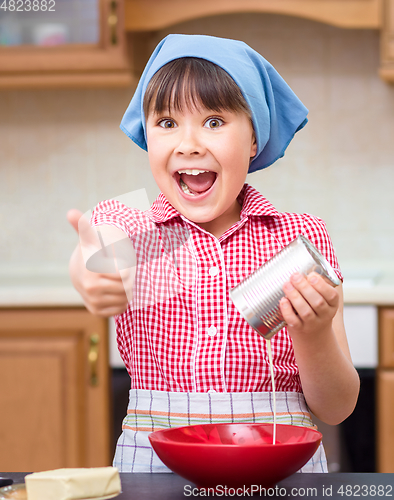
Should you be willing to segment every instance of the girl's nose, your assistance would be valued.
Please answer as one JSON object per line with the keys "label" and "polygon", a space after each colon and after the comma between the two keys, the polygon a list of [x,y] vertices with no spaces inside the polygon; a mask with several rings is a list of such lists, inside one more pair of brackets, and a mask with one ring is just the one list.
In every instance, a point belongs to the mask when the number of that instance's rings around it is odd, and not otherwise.
{"label": "girl's nose", "polygon": [[185,130],[182,134],[178,145],[175,150],[175,153],[179,154],[190,155],[198,155],[204,153],[204,147],[198,135],[195,131],[189,130]]}

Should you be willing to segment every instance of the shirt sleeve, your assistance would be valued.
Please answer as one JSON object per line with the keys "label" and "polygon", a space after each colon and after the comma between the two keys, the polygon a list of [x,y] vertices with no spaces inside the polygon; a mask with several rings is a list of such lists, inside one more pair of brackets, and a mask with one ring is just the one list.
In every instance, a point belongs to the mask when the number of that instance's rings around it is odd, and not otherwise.
{"label": "shirt sleeve", "polygon": [[106,225],[106,224],[114,226],[120,229],[130,237],[135,231],[135,224],[136,216],[140,211],[136,209],[133,209],[116,200],[106,200],[99,203],[94,209],[90,222],[92,226]]}
{"label": "shirt sleeve", "polygon": [[343,276],[335,253],[332,241],[327,230],[325,222],[320,218],[307,214],[303,214],[304,221],[303,230],[303,235],[307,237],[315,246],[326,259],[332,267],[340,280],[343,281]]}

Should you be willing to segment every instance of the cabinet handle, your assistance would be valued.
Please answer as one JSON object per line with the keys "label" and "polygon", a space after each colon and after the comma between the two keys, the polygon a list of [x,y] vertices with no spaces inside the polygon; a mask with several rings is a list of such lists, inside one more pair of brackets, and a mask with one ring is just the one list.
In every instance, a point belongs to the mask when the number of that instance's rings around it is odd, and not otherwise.
{"label": "cabinet handle", "polygon": [[98,366],[99,344],[100,338],[98,334],[94,333],[90,337],[88,357],[88,360],[90,368],[90,386],[98,386]]}
{"label": "cabinet handle", "polygon": [[110,3],[110,13],[107,21],[110,29],[110,36],[111,44],[116,46],[118,42],[117,37],[117,27],[118,19],[116,11],[117,9],[117,4],[116,0],[112,0]]}

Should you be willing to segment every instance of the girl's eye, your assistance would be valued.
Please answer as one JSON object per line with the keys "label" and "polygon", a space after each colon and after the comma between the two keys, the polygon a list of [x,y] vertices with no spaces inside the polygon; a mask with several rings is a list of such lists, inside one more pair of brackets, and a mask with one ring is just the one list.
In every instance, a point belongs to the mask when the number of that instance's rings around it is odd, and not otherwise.
{"label": "girl's eye", "polygon": [[160,121],[159,124],[160,127],[170,129],[168,128],[173,128],[176,126],[174,121],[171,119],[164,119]]}
{"label": "girl's eye", "polygon": [[224,121],[218,118],[210,118],[205,122],[204,126],[211,129],[215,129],[218,128],[223,125]]}

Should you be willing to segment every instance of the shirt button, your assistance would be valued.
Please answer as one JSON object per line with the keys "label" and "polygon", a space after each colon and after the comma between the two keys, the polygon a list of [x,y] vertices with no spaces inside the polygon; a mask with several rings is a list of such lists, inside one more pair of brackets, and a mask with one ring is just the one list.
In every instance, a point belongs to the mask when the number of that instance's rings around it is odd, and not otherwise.
{"label": "shirt button", "polygon": [[207,333],[210,337],[214,337],[217,333],[217,328],[215,326],[211,326],[207,329]]}
{"label": "shirt button", "polygon": [[206,392],[211,393],[216,393],[216,390],[214,389],[210,389]]}
{"label": "shirt button", "polygon": [[214,266],[209,269],[209,275],[212,277],[214,277],[218,275],[220,271],[218,267],[216,266]]}

